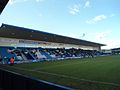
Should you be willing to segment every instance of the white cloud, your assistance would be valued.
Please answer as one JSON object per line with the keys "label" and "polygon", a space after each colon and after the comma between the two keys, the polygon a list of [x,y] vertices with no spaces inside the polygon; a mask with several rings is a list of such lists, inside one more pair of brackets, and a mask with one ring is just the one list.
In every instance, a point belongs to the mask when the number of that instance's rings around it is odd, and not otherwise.
{"label": "white cloud", "polygon": [[116,14],[111,14],[110,17],[114,17],[115,15]]}
{"label": "white cloud", "polygon": [[9,0],[8,4],[11,5],[18,3],[20,3],[28,1],[29,0]]}
{"label": "white cloud", "polygon": [[111,33],[111,30],[106,30],[108,31],[99,32],[95,32],[95,37],[98,41],[99,40],[103,39],[107,37],[107,35]]}
{"label": "white cloud", "polygon": [[84,7],[85,8],[91,7],[90,6],[90,1],[86,1]]}
{"label": "white cloud", "polygon": [[[18,3],[22,3],[30,0],[9,0],[9,4],[12,5]],[[31,1],[42,2],[46,0],[44,0],[33,0]]]}
{"label": "white cloud", "polygon": [[102,49],[107,49],[116,48],[120,47],[120,40],[118,39],[116,39],[108,38],[109,35],[113,33],[112,32],[111,30],[107,30],[105,31],[99,32],[95,32],[94,34],[94,38],[93,36],[94,40],[92,41],[98,42],[104,44],[106,44],[106,46],[103,46]]}
{"label": "white cloud", "polygon": [[78,4],[77,4],[73,5],[73,6],[69,8],[69,13],[73,15],[75,15],[79,13],[80,11],[80,5]]}
{"label": "white cloud", "polygon": [[45,0],[36,0],[36,2],[43,2]]}
{"label": "white cloud", "polygon": [[9,0],[9,4],[11,5],[15,3],[16,3],[17,0]]}
{"label": "white cloud", "polygon": [[40,12],[38,16],[41,17],[44,15],[41,13]]}
{"label": "white cloud", "polygon": [[91,19],[86,21],[86,23],[91,24],[93,24],[103,20],[107,18],[108,17],[104,15],[100,15],[98,16],[97,16]]}
{"label": "white cloud", "polygon": [[114,39],[106,39],[102,41],[102,42],[106,44],[106,46],[103,46],[102,49],[109,49],[116,48],[120,47],[120,40],[116,39],[118,40]]}
{"label": "white cloud", "polygon": [[104,44],[107,46],[103,46],[102,49],[108,49],[120,47],[120,42],[119,38],[117,39],[113,39],[108,37],[112,34],[112,30],[106,30],[104,31],[92,33],[85,33],[86,34],[84,38],[83,36],[84,36],[84,32],[83,34],[79,34],[75,32],[73,33],[61,33],[61,35],[62,35],[75,38],[80,39],[81,39],[85,40],[99,43]]}

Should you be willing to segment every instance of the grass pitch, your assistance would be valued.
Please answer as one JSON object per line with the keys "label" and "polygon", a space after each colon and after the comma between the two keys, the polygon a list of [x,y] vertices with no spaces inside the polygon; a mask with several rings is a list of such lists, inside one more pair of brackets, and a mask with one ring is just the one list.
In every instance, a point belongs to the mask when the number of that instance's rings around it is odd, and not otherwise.
{"label": "grass pitch", "polygon": [[120,56],[102,56],[100,57],[91,58],[77,59],[65,60],[53,61],[49,61],[33,63],[29,63],[17,64],[13,66],[5,65],[3,66],[6,67],[10,70],[23,74],[37,78],[51,82],[69,87],[77,89],[86,90],[120,90]]}

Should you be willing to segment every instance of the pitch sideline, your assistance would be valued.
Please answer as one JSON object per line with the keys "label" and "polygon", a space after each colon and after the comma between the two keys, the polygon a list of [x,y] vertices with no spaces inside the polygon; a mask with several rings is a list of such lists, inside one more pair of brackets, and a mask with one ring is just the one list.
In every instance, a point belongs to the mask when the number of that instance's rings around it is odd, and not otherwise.
{"label": "pitch sideline", "polygon": [[56,76],[67,78],[71,79],[84,81],[93,83],[97,83],[109,85],[118,86],[120,87],[120,84],[112,83],[106,82],[96,81],[92,80],[82,79],[78,78],[65,75],[63,75],[52,73],[42,71],[32,70],[25,69],[21,68],[17,68],[13,66],[12,68],[13,68],[26,71],[32,71],[45,74]]}

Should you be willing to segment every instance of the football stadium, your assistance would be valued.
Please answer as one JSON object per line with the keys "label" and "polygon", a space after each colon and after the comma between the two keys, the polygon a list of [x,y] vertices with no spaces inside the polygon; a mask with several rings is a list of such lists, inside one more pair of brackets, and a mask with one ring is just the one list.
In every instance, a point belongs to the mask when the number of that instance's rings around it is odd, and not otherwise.
{"label": "football stadium", "polygon": [[[82,90],[120,90],[120,48],[116,48],[108,50],[102,50],[101,47],[106,45],[104,44],[98,43],[75,38],[56,34],[46,32],[32,29],[20,26],[9,25],[7,24],[2,24],[0,28],[0,90],[42,90],[46,89],[51,90],[77,90],[75,89]],[[3,4],[4,3],[0,2],[2,6],[0,7],[1,11],[1,13],[8,1]]]}

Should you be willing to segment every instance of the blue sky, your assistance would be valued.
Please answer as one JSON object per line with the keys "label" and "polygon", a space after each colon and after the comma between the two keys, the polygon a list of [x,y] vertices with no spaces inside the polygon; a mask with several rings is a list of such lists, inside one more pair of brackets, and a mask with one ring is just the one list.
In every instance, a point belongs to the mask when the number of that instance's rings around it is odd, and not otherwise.
{"label": "blue sky", "polygon": [[9,2],[0,16],[0,24],[2,23],[19,26],[47,32],[53,33],[61,35],[68,36],[80,39],[96,42],[105,44],[108,46],[102,47],[106,49],[113,48],[115,48],[120,47],[120,23],[120,0],[10,0]]}

